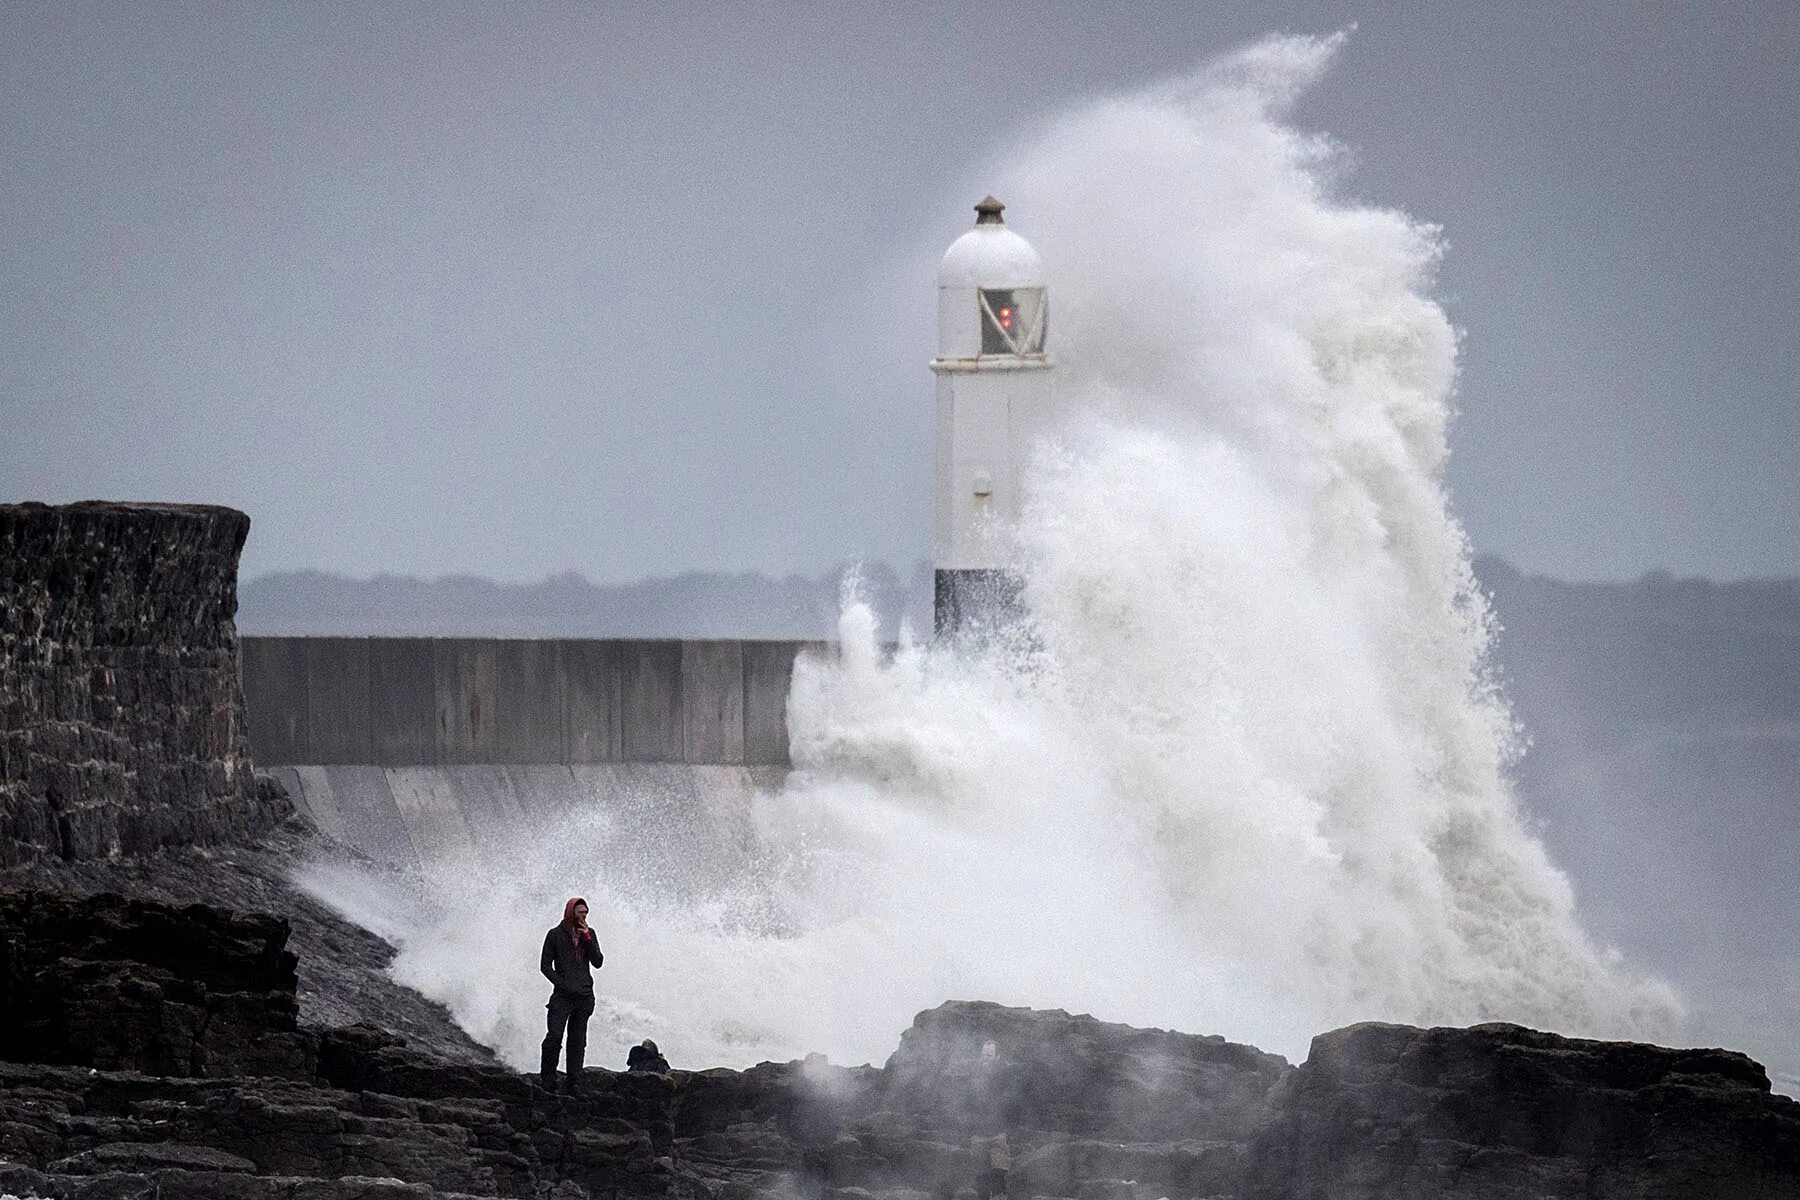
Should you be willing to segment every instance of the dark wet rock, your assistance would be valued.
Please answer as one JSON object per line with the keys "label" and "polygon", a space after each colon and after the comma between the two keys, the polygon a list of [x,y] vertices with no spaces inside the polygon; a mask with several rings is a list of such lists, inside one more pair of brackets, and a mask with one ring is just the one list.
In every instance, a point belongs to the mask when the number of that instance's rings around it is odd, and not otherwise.
{"label": "dark wet rock", "polygon": [[167,1168],[176,1168],[209,1172],[254,1173],[258,1167],[253,1161],[212,1147],[192,1146],[169,1142],[113,1142],[49,1163],[46,1170],[53,1173],[77,1175],[128,1172],[144,1173]]}
{"label": "dark wet rock", "polygon": [[1592,1200],[1660,1198],[1691,1200],[1800,1196],[1800,1103],[1771,1093],[1764,1068],[1740,1053],[1564,1038],[1507,1024],[1432,1030],[1370,1022],[1321,1035],[1277,1102],[1275,1116],[1256,1143],[1253,1196],[1295,1198],[1475,1196],[1500,1200],[1571,1196]]}
{"label": "dark wet rock", "polygon": [[[321,1081],[244,1078],[228,1080],[158,1079],[135,1074],[9,1063],[0,1069],[0,1153],[11,1163],[50,1177],[139,1175],[160,1178],[176,1168],[193,1175],[245,1174],[285,1182],[289,1191],[260,1191],[252,1185],[210,1181],[206,1194],[289,1195],[297,1180],[332,1181],[384,1178],[405,1181],[413,1190],[394,1195],[531,1196],[556,1183],[568,1183],[590,1194],[661,1195],[671,1168],[657,1163],[648,1131],[629,1122],[597,1116],[600,1105],[536,1094],[517,1106],[478,1093],[431,1100],[335,1088]],[[341,1192],[318,1188],[294,1194],[360,1195],[348,1181]],[[609,1091],[604,1081],[594,1081],[599,1096]]]}
{"label": "dark wet rock", "polygon": [[[295,964],[277,918],[134,900],[0,893],[0,940],[7,956],[0,1029],[48,1031],[10,1038],[0,1070],[0,1191],[41,1197],[254,1200],[493,1197],[713,1200],[965,1200],[1002,1134],[1009,1196],[1089,1200],[1434,1198],[1800,1197],[1800,1103],[1770,1094],[1760,1066],[1733,1053],[1578,1041],[1503,1025],[1441,1031],[1365,1024],[1320,1037],[1303,1067],[1224,1040],[979,1003],[950,1003],[920,1015],[885,1068],[835,1066],[816,1056],[804,1062],[660,1075],[588,1070],[567,1096],[500,1065],[447,1059],[373,1024],[315,1029],[294,1022]],[[108,1044],[97,1015],[115,1011],[124,1034]],[[51,1019],[48,996],[74,1016]]]}
{"label": "dark wet rock", "polygon": [[[966,1136],[989,1132],[996,1123],[1071,1135],[1143,1141],[1243,1138],[1263,1121],[1268,1093],[1291,1069],[1284,1058],[1220,1038],[1125,1026],[1059,1011],[1020,1010],[989,1003],[951,1003],[919,1015],[887,1063],[885,1087],[891,1108],[932,1114],[936,1126]],[[982,1047],[994,1043],[993,1061],[983,1062]]]}
{"label": "dark wet rock", "polygon": [[0,891],[0,1056],[11,1060],[71,1064],[168,1076],[292,1075],[312,1073],[312,1037],[296,1029],[296,957],[285,950],[287,922],[267,915],[230,913],[200,904],[182,909],[110,895],[81,898],[56,893]]}
{"label": "dark wet rock", "polygon": [[38,861],[0,872],[0,885],[89,896],[116,891],[180,908],[197,903],[240,910],[284,913],[291,929],[287,948],[299,957],[297,997],[301,1022],[322,1027],[346,1026],[378,1015],[384,1027],[404,1037],[410,1045],[456,1061],[496,1065],[495,1055],[462,1032],[444,1006],[394,982],[386,972],[396,952],[387,941],[341,917],[299,889],[290,878],[296,864],[303,861],[313,845],[309,832],[291,820],[264,834],[257,846],[174,848],[108,862]]}
{"label": "dark wet rock", "polygon": [[292,808],[280,789],[258,783],[250,762],[236,658],[236,568],[250,520],[241,512],[219,506],[90,503],[0,505],[0,868],[41,859],[103,860],[164,847],[248,843],[286,817]]}

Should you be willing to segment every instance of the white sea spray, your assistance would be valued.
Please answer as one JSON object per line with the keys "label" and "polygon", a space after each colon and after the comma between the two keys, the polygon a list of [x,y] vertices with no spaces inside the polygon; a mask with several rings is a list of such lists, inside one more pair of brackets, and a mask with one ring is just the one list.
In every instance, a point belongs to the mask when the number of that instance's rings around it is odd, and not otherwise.
{"label": "white sea spray", "polygon": [[1227,1035],[1299,1058],[1313,1033],[1361,1019],[1450,1024],[1499,1019],[1592,1036],[1669,1037],[1681,1016],[1671,991],[1626,969],[1582,931],[1569,885],[1524,822],[1506,776],[1516,732],[1487,666],[1492,624],[1442,481],[1456,377],[1456,334],[1431,292],[1440,239],[1432,226],[1337,197],[1333,146],[1290,125],[1288,107],[1328,65],[1340,38],[1275,37],[1158,87],[1084,104],[1030,136],[996,174],[1011,211],[1050,264],[1060,426],[1031,467],[1032,499],[1016,539],[1033,631],[1023,655],[972,655],[912,644],[884,652],[867,606],[845,604],[839,654],[798,664],[788,711],[795,770],[785,787],[748,797],[723,774],[668,809],[736,828],[724,841],[686,819],[625,819],[581,798],[558,820],[468,857],[428,859],[415,892],[382,900],[339,867],[315,866],[306,879],[345,910],[399,932],[395,976],[446,1003],[467,1029],[521,1066],[535,1064],[545,987],[528,966],[568,892],[586,895],[608,954],[590,1061],[619,1066],[625,1046],[652,1035],[678,1065],[740,1064],[822,1050],[841,1060],[881,1059],[916,1011],[953,996],[1084,1010],[1106,1018]]}

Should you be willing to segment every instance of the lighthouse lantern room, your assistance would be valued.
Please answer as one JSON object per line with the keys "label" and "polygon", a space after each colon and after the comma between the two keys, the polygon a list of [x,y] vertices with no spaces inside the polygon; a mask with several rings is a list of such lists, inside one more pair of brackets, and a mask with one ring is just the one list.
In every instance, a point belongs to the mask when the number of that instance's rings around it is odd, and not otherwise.
{"label": "lighthouse lantern room", "polygon": [[935,620],[940,636],[995,630],[1015,614],[1019,600],[1013,534],[1022,506],[1021,481],[1035,441],[1050,419],[1052,361],[1046,351],[1048,304],[1042,260],[1028,242],[1003,224],[1003,203],[990,196],[976,206],[977,222],[948,248],[938,272],[939,348],[930,365],[936,376],[935,517]]}

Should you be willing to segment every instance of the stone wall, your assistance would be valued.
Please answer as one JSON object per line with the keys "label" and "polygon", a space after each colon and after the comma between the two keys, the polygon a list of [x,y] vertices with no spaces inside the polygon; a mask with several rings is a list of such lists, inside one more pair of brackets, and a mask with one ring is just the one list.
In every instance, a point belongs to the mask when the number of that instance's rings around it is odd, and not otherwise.
{"label": "stone wall", "polygon": [[171,844],[204,845],[252,838],[288,814],[288,803],[274,785],[256,783],[249,754],[243,701],[236,668],[236,569],[250,521],[243,513],[223,507],[87,502],[62,506],[0,504],[0,868],[44,857],[85,860],[143,852]]}

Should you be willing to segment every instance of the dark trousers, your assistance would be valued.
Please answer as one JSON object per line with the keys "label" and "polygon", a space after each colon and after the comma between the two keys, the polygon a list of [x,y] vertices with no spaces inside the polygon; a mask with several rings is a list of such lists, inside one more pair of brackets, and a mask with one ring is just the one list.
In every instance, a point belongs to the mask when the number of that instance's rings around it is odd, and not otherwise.
{"label": "dark trousers", "polygon": [[541,1077],[546,1086],[554,1085],[557,1060],[562,1047],[565,1026],[567,1030],[567,1070],[571,1085],[582,1071],[585,1053],[587,1024],[596,1004],[592,993],[572,993],[557,989],[547,1003],[547,1033],[542,1045]]}

